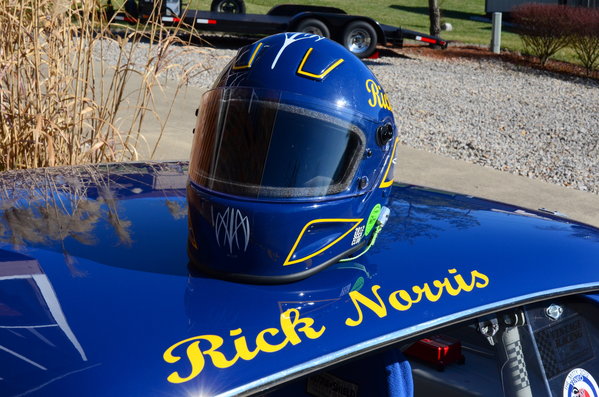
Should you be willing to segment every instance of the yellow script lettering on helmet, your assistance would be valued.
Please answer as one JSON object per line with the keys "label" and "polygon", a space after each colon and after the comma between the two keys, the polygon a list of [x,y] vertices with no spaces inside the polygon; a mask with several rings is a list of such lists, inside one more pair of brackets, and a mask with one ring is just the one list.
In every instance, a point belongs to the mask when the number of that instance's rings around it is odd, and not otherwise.
{"label": "yellow script lettering on helmet", "polygon": [[383,90],[381,86],[377,84],[374,80],[368,79],[365,84],[367,92],[371,93],[372,97],[369,99],[368,103],[370,107],[378,107],[386,109],[391,111],[392,108],[387,95]]}

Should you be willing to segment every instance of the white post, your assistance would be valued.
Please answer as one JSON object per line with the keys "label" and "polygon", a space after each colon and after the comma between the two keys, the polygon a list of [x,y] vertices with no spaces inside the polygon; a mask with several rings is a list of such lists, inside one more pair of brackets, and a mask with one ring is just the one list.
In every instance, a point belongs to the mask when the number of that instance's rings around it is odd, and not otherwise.
{"label": "white post", "polygon": [[494,12],[492,15],[492,31],[491,48],[494,53],[499,54],[500,52],[501,38],[502,12]]}

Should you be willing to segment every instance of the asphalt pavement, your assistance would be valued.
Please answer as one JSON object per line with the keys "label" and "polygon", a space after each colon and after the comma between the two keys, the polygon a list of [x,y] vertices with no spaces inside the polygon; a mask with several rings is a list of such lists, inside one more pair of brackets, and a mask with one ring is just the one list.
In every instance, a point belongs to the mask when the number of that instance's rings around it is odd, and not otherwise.
{"label": "asphalt pavement", "polygon": [[[522,176],[512,174],[404,146],[400,146],[398,153],[398,160],[395,173],[397,182],[424,186],[440,190],[465,194],[512,204],[529,209],[544,209],[560,213],[569,218],[599,227],[599,195],[552,184]],[[174,88],[168,85],[163,91],[155,91],[155,99],[161,121],[150,116],[144,125],[143,133],[149,147],[140,148],[140,160],[184,160],[189,159],[193,129],[195,124],[195,110],[199,103],[203,89],[187,86],[175,98],[168,121],[164,122],[175,92]],[[150,156],[152,147],[160,137],[161,123],[165,125],[154,157]]]}

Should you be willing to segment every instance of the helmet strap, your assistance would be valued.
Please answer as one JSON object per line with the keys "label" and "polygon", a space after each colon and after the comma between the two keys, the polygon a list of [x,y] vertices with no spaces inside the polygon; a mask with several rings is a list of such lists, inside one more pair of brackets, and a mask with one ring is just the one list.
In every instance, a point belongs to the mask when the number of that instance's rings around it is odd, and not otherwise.
{"label": "helmet strap", "polygon": [[346,258],[339,260],[339,262],[347,262],[352,261],[360,257],[366,253],[373,246],[376,241],[378,235],[382,229],[384,225],[377,221],[377,225],[376,225],[372,235],[370,241],[363,251],[357,255],[352,257]]}

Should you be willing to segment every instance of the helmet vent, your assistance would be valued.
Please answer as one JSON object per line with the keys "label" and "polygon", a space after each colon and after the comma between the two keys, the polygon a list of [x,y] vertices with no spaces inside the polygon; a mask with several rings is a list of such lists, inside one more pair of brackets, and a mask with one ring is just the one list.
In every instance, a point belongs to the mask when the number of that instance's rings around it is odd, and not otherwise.
{"label": "helmet vent", "polygon": [[387,124],[382,125],[377,128],[377,141],[380,146],[384,146],[392,139],[393,135],[393,128],[391,124],[389,123],[385,123]]}

